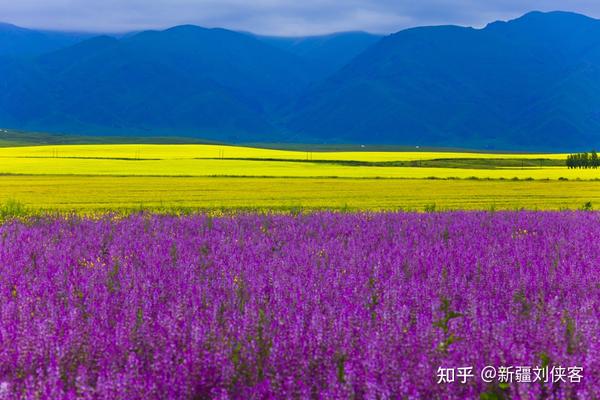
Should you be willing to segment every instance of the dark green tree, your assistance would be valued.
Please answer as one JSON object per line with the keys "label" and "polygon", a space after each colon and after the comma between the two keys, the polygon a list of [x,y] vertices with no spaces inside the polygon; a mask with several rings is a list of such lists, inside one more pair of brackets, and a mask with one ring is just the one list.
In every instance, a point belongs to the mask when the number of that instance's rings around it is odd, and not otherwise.
{"label": "dark green tree", "polygon": [[589,156],[587,152],[581,154],[581,166],[586,169],[589,168]]}
{"label": "dark green tree", "polygon": [[593,149],[591,153],[590,160],[591,168],[597,169],[600,166],[597,152],[594,150]]}
{"label": "dark green tree", "polygon": [[573,155],[571,154],[569,155],[567,155],[566,164],[568,168],[569,169],[570,169],[574,168]]}

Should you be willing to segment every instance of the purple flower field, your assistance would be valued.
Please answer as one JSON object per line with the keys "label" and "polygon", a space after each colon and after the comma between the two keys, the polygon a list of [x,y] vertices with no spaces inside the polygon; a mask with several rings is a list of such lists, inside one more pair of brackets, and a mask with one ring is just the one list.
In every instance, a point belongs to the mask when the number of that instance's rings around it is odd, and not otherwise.
{"label": "purple flower field", "polygon": [[[0,399],[308,399],[598,399],[600,395],[600,215],[592,212],[453,212],[420,214],[414,213],[353,214],[323,213],[301,215],[165,216],[139,214],[122,218],[44,218],[0,225]],[[494,367],[498,375],[484,380],[481,373],[485,367]]]}

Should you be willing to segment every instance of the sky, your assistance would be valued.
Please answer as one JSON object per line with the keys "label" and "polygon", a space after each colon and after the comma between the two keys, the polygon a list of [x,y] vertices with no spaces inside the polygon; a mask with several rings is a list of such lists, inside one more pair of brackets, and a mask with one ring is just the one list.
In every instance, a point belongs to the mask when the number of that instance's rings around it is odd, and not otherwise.
{"label": "sky", "polygon": [[548,11],[557,10],[580,12],[593,17],[600,17],[600,0],[594,0],[0,0],[0,21],[30,28],[93,32],[123,32],[150,29],[162,29],[181,24],[193,24],[208,27],[219,27],[262,34],[289,36],[313,35],[344,31],[366,31],[376,33],[390,33],[414,26],[452,24],[481,27],[492,21],[512,19],[532,10]]}

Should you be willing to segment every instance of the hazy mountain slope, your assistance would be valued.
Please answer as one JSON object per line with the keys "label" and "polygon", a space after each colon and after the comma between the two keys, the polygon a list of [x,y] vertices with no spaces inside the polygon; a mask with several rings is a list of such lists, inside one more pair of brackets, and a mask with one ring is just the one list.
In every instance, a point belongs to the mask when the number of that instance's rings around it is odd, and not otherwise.
{"label": "hazy mountain slope", "polygon": [[313,69],[314,76],[314,80],[322,79],[337,71],[365,50],[380,40],[383,36],[371,34],[363,32],[344,32],[329,35],[302,37],[280,37],[258,36],[259,39],[263,41],[295,55],[308,62]]}
{"label": "hazy mountain slope", "polygon": [[409,29],[383,39],[336,74],[297,101],[293,112],[289,117],[289,130],[304,135],[342,141],[489,147],[525,147],[590,146],[600,143],[600,126],[596,110],[600,109],[597,74],[599,65],[600,21],[569,13],[536,13],[505,23],[494,23],[482,30],[449,26]]}
{"label": "hazy mountain slope", "polygon": [[4,23],[0,23],[0,56],[30,57],[57,50],[74,44],[91,37],[91,34],[85,34],[41,31],[27,29]]}
{"label": "hazy mountain slope", "polygon": [[[32,62],[12,68],[11,75],[17,78],[0,77],[0,82],[6,89],[0,96],[0,102],[14,112],[0,119],[0,123],[16,128],[86,133],[129,134],[186,134],[226,140],[236,140],[241,138],[266,139],[275,131],[268,121],[267,115],[270,109],[298,94],[309,82],[301,61],[294,56],[245,35],[221,29],[206,29],[190,26],[181,26],[161,32],[146,32],[119,40],[107,37],[98,37],[41,57]],[[53,99],[42,104],[37,102],[29,114],[24,115],[7,103],[27,104],[37,97]],[[42,76],[41,80],[28,92],[21,88],[32,86],[33,76]]]}
{"label": "hazy mountain slope", "polygon": [[540,150],[566,150],[600,148],[600,21],[573,13],[530,13],[513,21],[493,23],[482,29],[447,26],[413,28],[382,38],[360,32],[300,39],[261,37],[219,29],[181,26],[163,31],[149,31],[117,38],[101,36],[34,57],[0,56],[0,127],[85,134],[197,136],[212,140],[239,142],[276,141],[335,143],[365,143]]}

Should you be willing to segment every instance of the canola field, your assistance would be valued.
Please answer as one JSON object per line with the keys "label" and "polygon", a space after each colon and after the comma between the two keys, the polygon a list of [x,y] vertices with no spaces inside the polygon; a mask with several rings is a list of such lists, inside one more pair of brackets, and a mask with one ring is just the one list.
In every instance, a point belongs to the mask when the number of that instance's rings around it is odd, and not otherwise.
{"label": "canola field", "polygon": [[84,157],[122,159],[189,159],[253,158],[295,160],[344,160],[367,161],[395,161],[440,158],[488,158],[492,159],[509,158],[527,158],[534,159],[541,158],[558,159],[562,160],[566,159],[566,154],[513,154],[465,152],[393,151],[307,151],[285,150],[237,146],[193,144],[117,144],[94,144],[90,145],[63,145],[8,147],[0,148],[0,157],[6,158],[39,157],[49,158],[66,157]]}
{"label": "canola field", "polygon": [[35,209],[96,210],[150,208],[253,209],[341,209],[358,210],[491,209],[575,209],[600,204],[600,170],[569,170],[564,165],[565,154],[513,154],[410,151],[406,152],[384,151],[293,151],[217,145],[130,145],[63,145],[10,147],[0,148],[0,204],[13,201]]}
{"label": "canola field", "polygon": [[597,170],[569,170],[562,163],[566,154],[500,154],[424,152],[306,152],[209,145],[69,145],[65,146],[41,146],[0,148],[0,174],[40,175],[104,175],[127,176],[233,176],[272,177],[332,177],[355,178],[394,178],[417,179],[427,178],[454,179],[476,178],[483,179],[597,179],[600,175]]}
{"label": "canola field", "polygon": [[214,210],[275,210],[280,211],[333,209],[350,211],[369,210],[381,211],[390,210],[422,211],[433,210],[514,210],[518,209],[539,210],[557,210],[578,209],[600,205],[600,181],[523,181],[374,179],[266,178],[170,177],[55,176],[0,176],[0,205],[15,202],[29,209],[93,212],[98,211],[149,209],[155,211],[187,211],[191,209]]}

